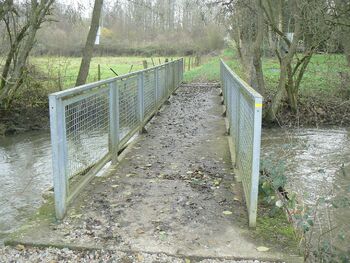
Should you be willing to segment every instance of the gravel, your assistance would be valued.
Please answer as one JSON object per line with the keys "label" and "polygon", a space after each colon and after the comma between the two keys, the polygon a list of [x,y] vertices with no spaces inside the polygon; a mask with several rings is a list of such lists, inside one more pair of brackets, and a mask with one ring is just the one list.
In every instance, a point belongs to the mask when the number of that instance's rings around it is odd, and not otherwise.
{"label": "gravel", "polygon": [[183,263],[190,263],[194,262],[207,263],[215,263],[219,262],[226,263],[269,263],[256,260],[244,260],[214,259],[190,259],[166,255],[167,254],[152,254],[140,252],[138,253],[134,253],[118,251],[105,251],[101,250],[87,251],[79,251],[71,250],[66,248],[62,249],[54,248],[29,248],[19,245],[16,247],[6,247],[0,248],[0,262],[16,262],[20,263],[31,262],[47,262],[51,263],[66,262],[87,262],[91,263],[104,262],[118,262],[125,263],[140,262],[151,263],[155,262],[160,263],[164,262]]}

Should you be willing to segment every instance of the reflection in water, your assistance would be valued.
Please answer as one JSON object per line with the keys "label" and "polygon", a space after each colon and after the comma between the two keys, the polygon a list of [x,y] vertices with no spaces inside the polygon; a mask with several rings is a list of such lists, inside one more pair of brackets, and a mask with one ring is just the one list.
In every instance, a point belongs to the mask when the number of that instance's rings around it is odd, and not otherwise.
{"label": "reflection in water", "polygon": [[0,137],[0,228],[0,232],[7,232],[12,230],[19,226],[25,219],[39,207],[42,201],[41,193],[51,186],[51,154],[49,134],[41,132],[33,132],[11,137]]}
{"label": "reflection in water", "polygon": [[289,182],[289,188],[299,194],[299,196],[303,196],[306,203],[315,203],[318,197],[323,196],[332,190],[336,175],[343,165],[347,166],[350,162],[350,142],[349,131],[345,130],[325,130],[313,129],[291,130],[286,131],[279,129],[269,129],[263,131],[262,148],[262,158],[283,162],[286,168],[287,176]]}
{"label": "reflection in water", "polygon": [[[50,137],[48,132],[35,132],[18,135],[13,137],[0,137],[0,234],[13,230],[19,226],[33,213],[39,208],[43,200],[42,193],[52,186],[52,170]],[[108,152],[108,133],[101,131],[96,131],[80,137],[80,139],[73,142],[68,141],[68,150],[70,159],[68,167],[77,169],[81,167],[85,168],[101,158]]]}
{"label": "reflection in water", "polygon": [[[268,129],[263,131],[262,148],[262,158],[277,162],[282,161],[285,166],[285,170],[288,182],[286,187],[291,191],[296,192],[303,202],[311,206],[315,205],[320,198],[324,198],[332,202],[341,203],[342,200],[350,200],[350,131],[343,129],[336,130],[308,129],[294,130]],[[333,226],[337,226],[337,233],[344,232],[345,239],[349,240],[350,236],[349,204],[344,208],[330,209],[323,205],[318,205],[317,224],[321,231],[328,229]]]}

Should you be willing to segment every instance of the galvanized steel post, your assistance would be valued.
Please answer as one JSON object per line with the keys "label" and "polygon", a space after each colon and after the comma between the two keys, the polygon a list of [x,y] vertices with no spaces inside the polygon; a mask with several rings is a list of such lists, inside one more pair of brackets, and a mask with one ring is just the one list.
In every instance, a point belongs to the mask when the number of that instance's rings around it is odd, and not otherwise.
{"label": "galvanized steel post", "polygon": [[249,223],[250,227],[255,227],[256,225],[257,210],[258,194],[259,177],[260,169],[260,156],[261,138],[262,116],[262,98],[255,98],[254,120],[253,129],[254,130],[253,137],[253,157],[252,170],[251,193],[250,191]]}
{"label": "galvanized steel post", "polygon": [[116,164],[118,160],[118,154],[119,148],[118,150],[119,140],[119,93],[116,81],[115,81],[109,84],[109,115],[110,113],[109,120],[110,124],[109,135],[110,142],[109,147],[109,153],[111,154],[111,158],[112,164]]}
{"label": "galvanized steel post", "polygon": [[140,131],[142,131],[144,118],[144,73],[142,72],[141,71],[138,75],[138,110],[138,114],[140,125]]}
{"label": "galvanized steel post", "polygon": [[67,206],[68,183],[67,172],[67,160],[65,134],[65,112],[62,100],[58,99],[53,95],[49,95],[50,121],[50,129],[51,135],[52,155],[53,178],[54,188],[55,202],[56,218],[59,220],[63,219],[65,215]]}
{"label": "galvanized steel post", "polygon": [[159,68],[156,68],[154,72],[155,82],[155,102],[156,106],[158,106],[159,98]]}

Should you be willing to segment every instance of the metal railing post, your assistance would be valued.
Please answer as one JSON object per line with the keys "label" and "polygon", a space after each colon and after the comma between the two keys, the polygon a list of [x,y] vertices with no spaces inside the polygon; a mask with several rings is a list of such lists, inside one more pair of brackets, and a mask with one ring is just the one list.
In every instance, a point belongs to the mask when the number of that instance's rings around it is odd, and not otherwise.
{"label": "metal railing post", "polygon": [[260,167],[260,156],[261,138],[262,116],[262,98],[255,98],[254,120],[253,129],[254,130],[253,137],[253,142],[252,175],[251,190],[250,194],[249,219],[249,227],[256,227],[257,208],[258,196],[258,191]]}
{"label": "metal railing post", "polygon": [[173,62],[172,65],[172,92],[175,90],[176,86],[176,62]]}
{"label": "metal railing post", "polygon": [[154,75],[155,79],[155,103],[156,107],[158,106],[159,96],[159,68],[157,67],[154,72],[155,76]]}
{"label": "metal railing post", "polygon": [[165,81],[164,94],[164,98],[162,99],[167,100],[168,88],[169,84],[168,83],[169,76],[168,78],[168,64],[166,64],[165,67],[165,75],[164,73],[165,77]]}
{"label": "metal railing post", "polygon": [[144,118],[144,73],[142,72],[140,72],[138,76],[138,104],[137,102],[138,108],[138,114],[140,125],[140,131],[142,131]]}
{"label": "metal railing post", "polygon": [[55,204],[56,218],[59,220],[63,219],[65,215],[67,207],[68,181],[67,174],[67,158],[65,122],[65,110],[61,99],[57,99],[54,95],[49,95],[50,121],[51,138],[52,152],[53,180],[54,186]]}
{"label": "metal railing post", "polygon": [[[236,151],[236,155],[238,158],[240,143],[240,127],[241,109],[241,97],[242,95],[240,91],[239,93],[236,100],[237,100],[236,108],[237,116],[237,120],[236,127],[237,125],[236,132],[235,136],[236,138],[235,143]],[[237,167],[238,165],[236,161],[235,165],[237,169]],[[238,89],[240,89],[239,86]]]}
{"label": "metal railing post", "polygon": [[118,150],[119,142],[119,92],[116,81],[115,81],[109,84],[109,117],[110,121],[109,134],[110,143],[109,144],[109,151],[111,155],[111,160],[113,165],[117,163],[118,159],[118,154],[119,148]]}

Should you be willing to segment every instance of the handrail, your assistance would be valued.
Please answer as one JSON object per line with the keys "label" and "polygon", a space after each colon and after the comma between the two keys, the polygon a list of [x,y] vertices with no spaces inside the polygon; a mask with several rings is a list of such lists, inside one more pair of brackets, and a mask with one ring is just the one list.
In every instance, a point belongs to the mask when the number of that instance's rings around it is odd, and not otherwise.
{"label": "handrail", "polygon": [[237,178],[242,181],[249,218],[249,224],[252,228],[256,226],[258,194],[259,174],[260,156],[261,136],[262,114],[262,105],[263,99],[261,95],[240,78],[221,60],[220,65],[221,80],[225,106],[226,106],[226,115],[228,119],[229,127],[228,131],[231,143],[230,148],[235,164]]}

